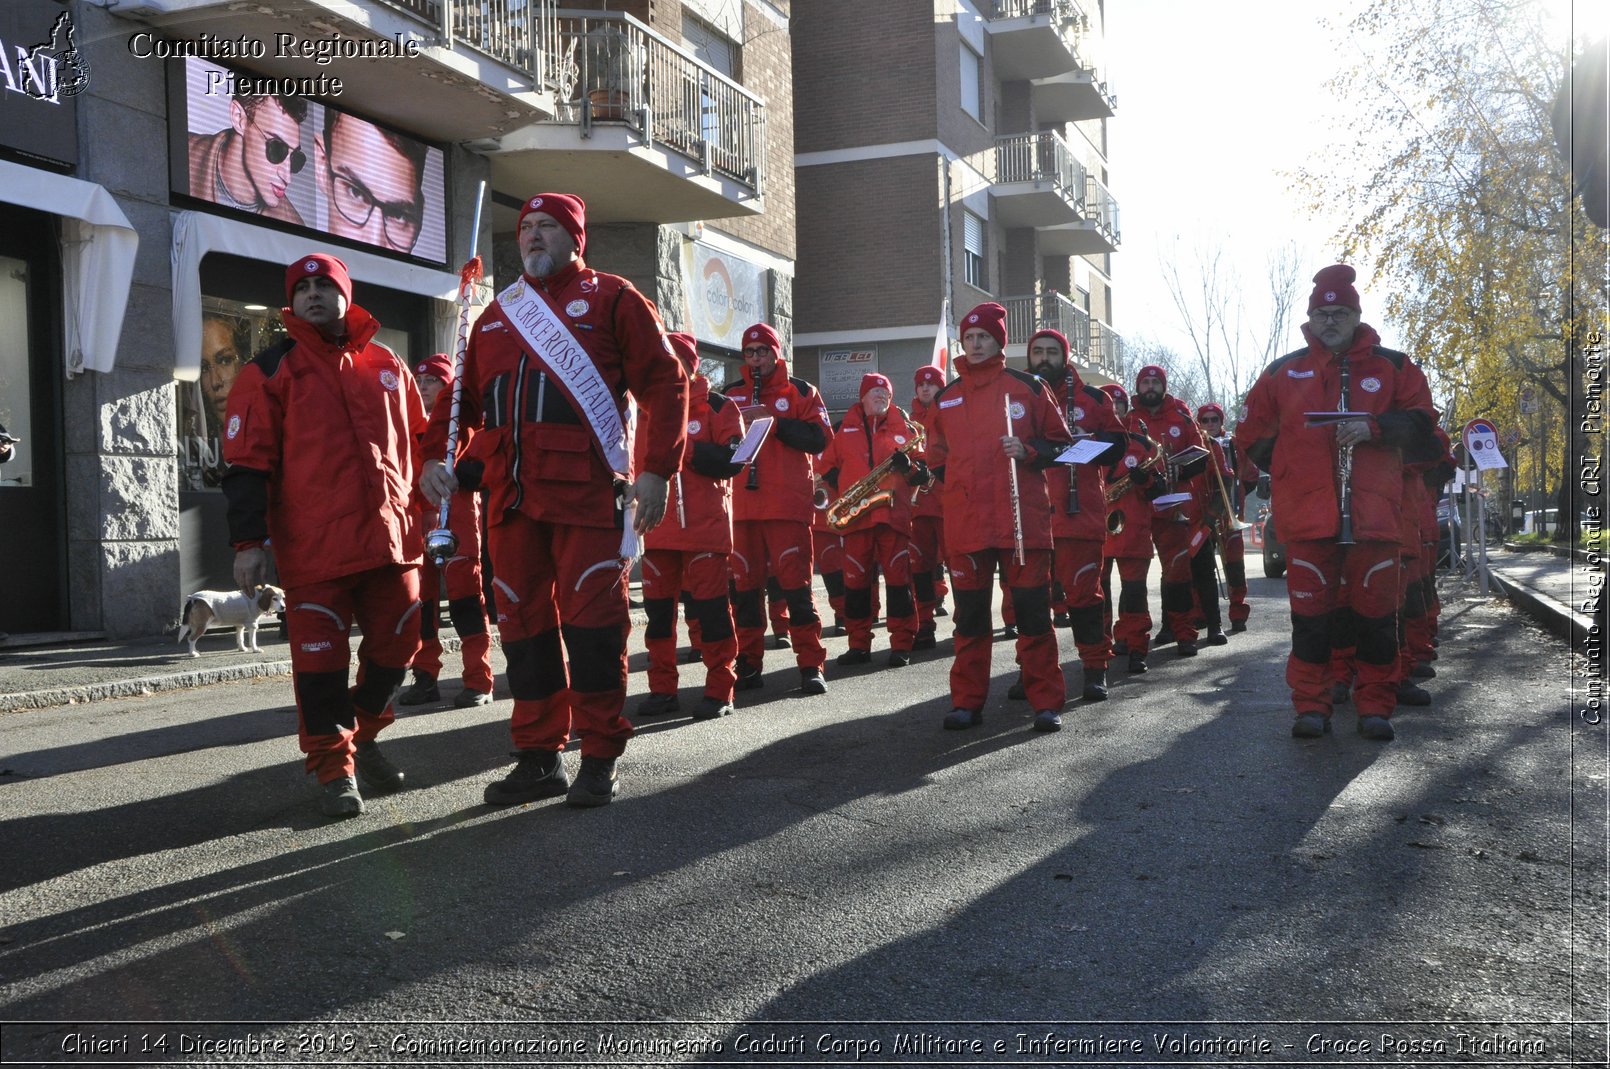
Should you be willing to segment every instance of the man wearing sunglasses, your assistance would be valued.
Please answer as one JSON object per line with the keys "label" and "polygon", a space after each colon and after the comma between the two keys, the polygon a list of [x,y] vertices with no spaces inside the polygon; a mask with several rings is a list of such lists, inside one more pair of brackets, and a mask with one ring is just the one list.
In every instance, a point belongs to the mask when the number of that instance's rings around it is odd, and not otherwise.
{"label": "man wearing sunglasses", "polygon": [[302,171],[307,161],[301,147],[300,125],[306,117],[308,104],[305,98],[282,96],[234,96],[230,104],[230,126],[211,135],[189,135],[189,194],[233,208],[300,225],[304,220],[287,196],[292,177]]}
{"label": "man wearing sunglasses", "polygon": [[325,230],[332,234],[403,253],[411,252],[419,235],[423,212],[422,180],[428,146],[326,106],[323,136],[315,141],[321,195],[326,208]]}

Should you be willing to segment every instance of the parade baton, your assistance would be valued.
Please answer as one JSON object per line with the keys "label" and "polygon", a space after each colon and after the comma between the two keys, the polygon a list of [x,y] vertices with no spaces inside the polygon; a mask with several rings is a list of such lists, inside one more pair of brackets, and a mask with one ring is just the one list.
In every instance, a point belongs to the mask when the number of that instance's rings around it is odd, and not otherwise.
{"label": "parade baton", "polygon": [[[453,381],[445,463],[446,472],[453,475],[458,441],[464,365],[476,287],[483,276],[483,263],[476,253],[486,182],[482,181],[479,185],[471,233],[470,257],[461,269],[458,326],[453,365]],[[438,527],[426,535],[426,554],[442,569],[457,550],[459,540],[449,527],[449,516],[452,494],[447,494],[440,504]]]}

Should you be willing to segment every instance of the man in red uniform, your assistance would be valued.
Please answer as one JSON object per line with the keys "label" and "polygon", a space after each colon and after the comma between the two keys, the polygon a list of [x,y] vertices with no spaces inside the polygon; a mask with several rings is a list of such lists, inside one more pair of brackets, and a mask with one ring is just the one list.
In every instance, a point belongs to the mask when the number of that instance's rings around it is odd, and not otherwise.
{"label": "man in red uniform", "polygon": [[[1202,435],[1212,454],[1212,467],[1205,478],[1209,499],[1208,514],[1214,517],[1214,537],[1224,563],[1225,583],[1229,597],[1228,615],[1232,632],[1245,632],[1250,611],[1245,570],[1245,542],[1242,528],[1237,526],[1241,504],[1242,481],[1239,474],[1240,456],[1235,440],[1225,432],[1225,416],[1223,407],[1211,401],[1198,406],[1196,416]],[[1210,633],[1208,642],[1222,645],[1224,635]],[[1228,516],[1223,515],[1227,503],[1235,510]]]}
{"label": "man in red uniform", "polygon": [[1119,457],[1123,429],[1105,392],[1087,385],[1068,359],[1068,341],[1060,331],[1043,328],[1030,338],[1027,351],[1028,369],[1048,384],[1053,401],[1061,411],[1068,429],[1076,438],[1100,434],[1109,444],[1107,452],[1083,464],[1055,464],[1046,470],[1054,541],[1053,574],[1065,596],[1069,620],[1082,665],[1082,699],[1099,702],[1107,698],[1107,670],[1111,655],[1111,640],[1103,624],[1103,598],[1100,579],[1107,518],[1105,469]]}
{"label": "man in red uniform", "polygon": [[[1161,567],[1161,600],[1166,630],[1173,635],[1180,657],[1196,656],[1198,631],[1194,619],[1192,594],[1194,584],[1208,622],[1210,639],[1222,634],[1205,512],[1206,496],[1201,479],[1207,462],[1173,465],[1172,492],[1190,494],[1189,499],[1154,513],[1150,525]],[[1188,405],[1166,392],[1166,371],[1158,365],[1147,365],[1138,372],[1133,400],[1149,436],[1161,443],[1168,458],[1179,457],[1193,446],[1206,450]]]}
{"label": "man in red uniform", "polygon": [[[249,596],[268,578],[265,542],[271,542],[284,588],[301,751],[321,787],[321,810],[329,817],[356,816],[365,806],[357,781],[374,794],[400,789],[404,776],[379,750],[375,738],[395,718],[390,701],[419,645],[419,572],[424,540],[411,498],[426,417],[411,373],[392,351],[372,340],[380,323],[351,301],[352,287],[345,264],[333,256],[313,253],[288,266],[286,276],[285,339],[257,356],[240,372],[230,394],[223,449],[235,583]],[[354,621],[362,631],[356,687],[348,688],[349,631]]]}
{"label": "man in red uniform", "polygon": [[[454,495],[447,522],[456,539],[457,551],[440,569],[431,561],[421,572],[422,623],[421,628],[422,645],[412,664],[414,682],[396,697],[400,705],[416,705],[441,700],[437,682],[442,666],[443,649],[439,637],[438,603],[445,578],[450,618],[460,637],[463,666],[463,688],[453,702],[456,708],[469,708],[491,703],[493,686],[488,623],[483,597],[479,495],[465,490]],[[437,353],[416,365],[415,376],[427,416],[433,411],[439,399],[444,406],[452,403],[449,388],[453,380],[453,359],[445,353]],[[425,529],[433,528],[440,519],[439,509],[423,506]]]}
{"label": "man in red uniform", "polygon": [[737,687],[741,690],[761,687],[766,618],[762,602],[767,575],[776,576],[788,604],[790,637],[805,694],[819,695],[828,692],[822,670],[826,660],[812,588],[813,456],[825,450],[833,434],[820,394],[808,381],[788,376],[779,338],[771,326],[758,322],[745,330],[743,381],[727,392],[729,399],[754,416],[769,415],[774,421],[768,437],[734,495],[734,548],[732,566],[735,589],[735,618],[740,650]]}
{"label": "man in red uniform", "polygon": [[[1425,376],[1405,355],[1382,347],[1376,330],[1363,322],[1353,267],[1337,264],[1317,273],[1303,332],[1308,346],[1279,358],[1260,375],[1249,394],[1239,432],[1250,459],[1270,473],[1273,503],[1289,559],[1287,582],[1294,636],[1286,669],[1295,711],[1293,737],[1314,738],[1329,732],[1332,701],[1326,673],[1332,650],[1332,629],[1340,613],[1352,612],[1356,625],[1356,705],[1360,734],[1382,742],[1395,737],[1391,719],[1396,703],[1396,624],[1404,460],[1435,456],[1434,413]],[[1356,412],[1356,417],[1311,426],[1305,413]]]}
{"label": "man in red uniform", "polygon": [[[482,313],[472,330],[463,368],[461,430],[469,442],[455,474],[440,461],[427,462],[420,488],[434,502],[462,486],[489,488],[489,547],[496,579],[500,633],[514,705],[511,728],[519,762],[506,778],[488,785],[484,799],[491,805],[517,804],[564,794],[572,806],[608,805],[618,790],[616,763],[634,729],[622,712],[626,694],[628,607],[623,528],[635,505],[633,529],[639,537],[656,527],[664,515],[668,480],[682,465],[687,414],[687,378],[651,302],[624,279],[586,266],[585,204],[570,194],[543,193],[524,202],[516,231],[525,272]],[[641,409],[642,463],[634,477],[626,427],[628,390]],[[581,737],[581,768],[571,784],[560,756],[573,730]],[[426,455],[444,450],[449,413],[440,408],[432,417]]]}
{"label": "man in red uniform", "polygon": [[942,482],[948,564],[956,600],[955,658],[949,679],[953,709],[943,722],[946,729],[959,730],[979,726],[988,692],[991,640],[991,585],[998,564],[1003,568],[1016,610],[1017,649],[1026,695],[1035,710],[1034,730],[1059,731],[1066,692],[1050,610],[1052,539],[1049,495],[1043,471],[1072,439],[1047,386],[1035,376],[1005,367],[1006,310],[993,301],[974,308],[961,322],[963,356],[956,366],[960,377],[938,394],[929,439],[929,463]]}
{"label": "man in red uniform", "polygon": [[[1126,431],[1125,454],[1114,464],[1114,481],[1125,480],[1125,487],[1109,502],[1106,539],[1103,546],[1104,565],[1103,584],[1107,599],[1107,626],[1112,630],[1114,655],[1127,655],[1129,674],[1146,673],[1152,623],[1145,581],[1155,552],[1151,538],[1151,499],[1163,492],[1160,469],[1161,446],[1149,437],[1141,417],[1129,407],[1127,392],[1114,383],[1100,387],[1113,401],[1116,413]],[[1113,562],[1117,562],[1120,584],[1118,597],[1112,598],[1110,576]],[[1117,606],[1116,625],[1110,616],[1114,602]]]}
{"label": "man in red uniform", "polygon": [[859,403],[848,411],[823,456],[824,481],[843,494],[887,460],[893,470],[879,484],[888,502],[870,505],[842,527],[846,621],[849,635],[848,650],[836,660],[841,667],[870,663],[873,615],[873,586],[879,569],[887,586],[887,624],[890,640],[889,668],[908,666],[917,630],[917,612],[911,585],[909,474],[914,482],[927,482],[927,468],[909,455],[918,448],[915,432],[902,411],[892,404],[892,387],[886,377],[874,372],[862,376]]}
{"label": "man in red uniform", "polygon": [[[732,535],[730,478],[742,468],[731,463],[732,448],[742,438],[742,421],[737,409],[700,374],[696,339],[684,332],[667,335],[690,377],[686,450],[680,471],[673,477],[665,520],[646,536],[642,570],[650,692],[636,708],[644,716],[663,715],[679,711],[676,624],[677,599],[684,591],[690,598],[689,617],[699,624],[698,648],[706,669],[704,694],[691,716],[698,720],[716,719],[731,713],[737,648],[728,593]],[[641,464],[648,440],[640,436],[636,444]]]}
{"label": "man in red uniform", "polygon": [[[938,490],[931,484],[919,495],[912,509],[912,527],[911,546],[913,586],[919,614],[918,631],[913,646],[914,650],[933,649],[936,645],[935,616],[942,613],[942,603],[948,591],[943,575],[944,549],[942,512]],[[940,368],[930,364],[918,368],[915,374],[915,395],[911,405],[910,420],[926,429],[934,417],[933,400],[945,383],[945,372]]]}

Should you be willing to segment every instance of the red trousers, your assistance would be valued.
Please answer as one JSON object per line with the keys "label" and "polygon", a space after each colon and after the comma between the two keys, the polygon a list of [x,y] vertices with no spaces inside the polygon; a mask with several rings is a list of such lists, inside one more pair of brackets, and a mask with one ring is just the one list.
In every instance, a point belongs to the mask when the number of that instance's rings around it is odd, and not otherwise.
{"label": "red trousers", "polygon": [[1161,594],[1163,617],[1179,642],[1195,642],[1197,634],[1192,596],[1192,559],[1199,552],[1203,552],[1207,542],[1207,530],[1199,523],[1179,523],[1174,520],[1172,510],[1152,518],[1153,541],[1162,567]]}
{"label": "red trousers", "polygon": [[812,535],[808,523],[782,520],[748,520],[734,522],[734,546],[730,562],[736,596],[734,614],[740,653],[750,665],[759,668],[763,663],[766,620],[762,603],[767,576],[776,578],[788,603],[790,641],[799,667],[820,669],[825,665],[826,653],[821,644],[821,626],[812,591]]}
{"label": "red trousers", "polygon": [[627,681],[626,638],[629,620],[626,576],[619,557],[620,531],[540,522],[515,512],[489,531],[502,643],[513,701],[512,734],[517,749],[563,751],[573,730],[580,736],[582,755],[605,758],[620,756],[634,729],[622,713]]}
{"label": "red trousers", "polygon": [[475,556],[460,555],[450,558],[441,570],[428,558],[420,573],[421,599],[424,607],[421,623],[421,647],[411,666],[416,670],[438,678],[441,674],[443,649],[439,636],[438,604],[441,597],[444,577],[450,616],[460,637],[463,666],[462,682],[467,689],[488,693],[493,689],[488,622],[483,602],[482,581],[477,538]]}
{"label": "red trousers", "polygon": [[1229,597],[1228,617],[1231,622],[1245,622],[1250,614],[1250,608],[1247,602],[1248,589],[1245,568],[1245,545],[1244,532],[1236,531],[1228,535],[1222,553],[1225,571],[1224,577]]}
{"label": "red trousers", "polygon": [[674,694],[678,687],[677,644],[674,613],[678,596],[685,591],[690,600],[689,619],[698,621],[700,636],[698,645],[706,671],[704,695],[727,701],[733,699],[737,648],[728,596],[729,575],[727,555],[721,552],[701,551],[647,550],[642,564],[642,591],[649,622],[644,634],[649,657],[648,679],[651,693]]}
{"label": "red trousers", "polygon": [[[353,774],[355,744],[372,740],[395,719],[390,700],[419,646],[419,565],[394,565],[286,590],[287,624],[298,713],[300,750],[306,755],[306,767],[323,783]],[[350,629],[355,621],[362,632],[356,685],[349,689]]]}
{"label": "red trousers", "polygon": [[1106,668],[1111,658],[1111,643],[1103,622],[1104,599],[1101,583],[1101,572],[1103,541],[1055,538],[1053,555],[1053,573],[1062,590],[1082,665],[1088,668]]}
{"label": "red trousers", "polygon": [[912,560],[911,568],[918,610],[919,628],[930,628],[933,623],[935,609],[948,593],[949,589],[944,579],[943,517],[918,515],[912,518],[912,531],[910,540]]}
{"label": "red trousers", "polygon": [[1152,557],[1131,557],[1106,558],[1108,566],[1116,560],[1120,582],[1117,603],[1117,619],[1112,631],[1114,641],[1126,643],[1129,654],[1144,656],[1148,654],[1153,621],[1149,609],[1146,581]]}
{"label": "red trousers", "polygon": [[848,532],[844,536],[845,616],[850,649],[870,650],[873,616],[873,585],[877,568],[881,569],[888,594],[887,624],[891,649],[908,653],[912,648],[918,625],[917,611],[911,588],[911,558],[908,535],[880,522],[867,529]]}
{"label": "red trousers", "polygon": [[991,589],[997,564],[1002,567],[1015,604],[1018,633],[1016,648],[1027,698],[1035,710],[1062,710],[1066,695],[1056,636],[1051,626],[1050,585],[1052,552],[1048,549],[1025,550],[1025,564],[1017,565],[1013,549],[989,549],[951,556],[948,561],[955,598],[955,655],[950,676],[952,707],[980,711],[988,698],[993,624],[990,608]]}
{"label": "red trousers", "polygon": [[1394,542],[1362,542],[1345,546],[1329,541],[1288,543],[1287,588],[1293,623],[1293,642],[1286,672],[1296,713],[1331,714],[1329,667],[1332,659],[1333,634],[1340,628],[1353,628],[1355,685],[1353,700],[1360,716],[1391,716],[1396,704],[1397,666],[1396,622],[1399,596],[1399,546]]}

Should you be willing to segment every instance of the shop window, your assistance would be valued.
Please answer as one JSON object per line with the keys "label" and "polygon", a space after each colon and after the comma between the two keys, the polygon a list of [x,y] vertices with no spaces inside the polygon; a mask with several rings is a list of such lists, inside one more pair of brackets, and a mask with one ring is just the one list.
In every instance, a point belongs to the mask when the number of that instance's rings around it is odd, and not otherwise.
{"label": "shop window", "polygon": [[7,329],[0,332],[0,423],[14,440],[12,458],[0,468],[0,486],[34,486],[31,404],[32,395],[28,346],[28,273],[25,261],[0,256],[0,323],[7,323]]}

